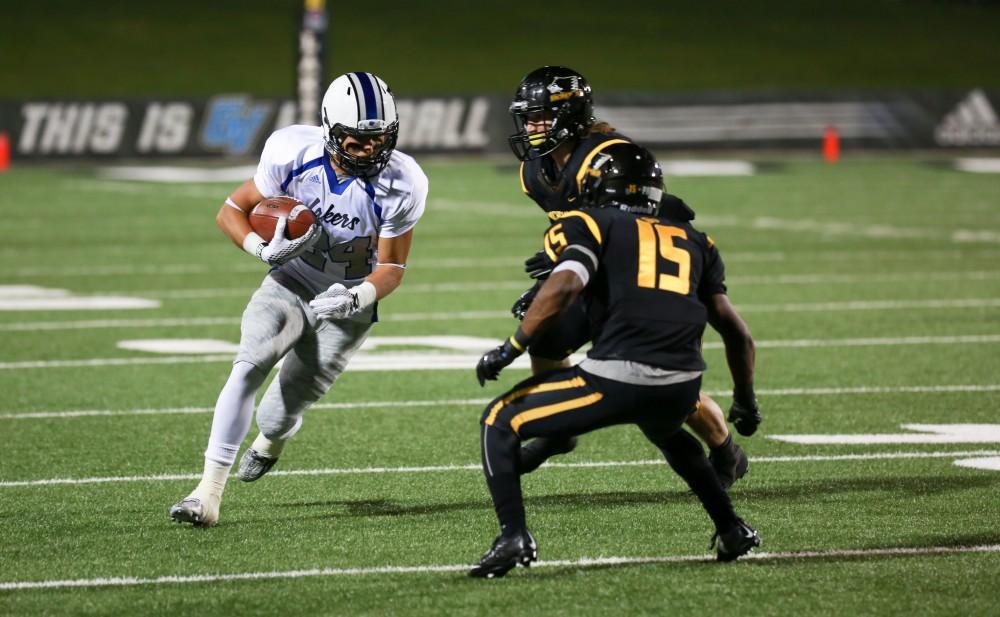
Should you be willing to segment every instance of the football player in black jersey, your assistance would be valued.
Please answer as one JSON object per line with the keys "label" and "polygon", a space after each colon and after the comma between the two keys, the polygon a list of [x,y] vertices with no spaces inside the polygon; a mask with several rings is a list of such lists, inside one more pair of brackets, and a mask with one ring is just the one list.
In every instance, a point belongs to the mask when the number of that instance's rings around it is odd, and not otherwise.
{"label": "football player in black jersey", "polygon": [[[546,66],[531,72],[520,83],[510,108],[516,131],[509,139],[512,150],[520,162],[521,189],[552,217],[565,210],[578,208],[578,187],[589,164],[607,148],[630,141],[607,124],[594,119],[591,85],[580,73],[566,67]],[[697,412],[688,418],[688,424],[710,448],[710,459],[725,488],[744,475],[749,467],[746,455],[733,441],[721,409],[710,397],[701,393]],[[567,308],[561,320],[535,341],[529,351],[534,374],[568,366],[567,357],[591,339],[587,318],[581,302]],[[572,451],[576,439],[563,435],[526,442],[521,457],[521,473],[531,472],[553,455]],[[526,271],[539,282],[522,295],[512,308],[514,315],[520,319],[554,264],[546,251],[540,251],[526,262]],[[761,419],[754,403],[751,399],[737,398],[729,416],[741,434],[752,435]],[[676,216],[691,221],[695,215],[683,201],[673,196],[665,196],[664,207],[674,210]]]}
{"label": "football player in black jersey", "polygon": [[537,545],[527,528],[518,467],[522,439],[575,435],[617,424],[636,423],[698,497],[715,525],[717,559],[730,562],[760,545],[759,533],[736,515],[729,498],[697,440],[681,428],[698,403],[704,362],[701,355],[701,339],[707,321],[723,334],[729,366],[737,392],[753,398],[754,346],[748,328],[727,299],[722,260],[712,240],[674,212],[661,213],[662,173],[654,158],[642,147],[626,142],[610,146],[587,161],[580,193],[582,209],[560,212],[545,235],[544,247],[556,264],[513,336],[483,356],[476,367],[480,383],[496,376],[560,320],[560,313],[580,297],[585,302],[594,344],[580,365],[546,372],[523,381],[485,406],[481,423],[482,466],[502,531],[491,548],[468,574],[475,577],[500,577],[518,564],[527,565],[537,558]]}

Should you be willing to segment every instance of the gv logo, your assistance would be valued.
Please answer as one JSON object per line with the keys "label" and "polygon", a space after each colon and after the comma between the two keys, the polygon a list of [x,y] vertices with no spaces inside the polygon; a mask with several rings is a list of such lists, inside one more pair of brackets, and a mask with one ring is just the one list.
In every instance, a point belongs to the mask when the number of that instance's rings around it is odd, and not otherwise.
{"label": "gv logo", "polygon": [[272,105],[267,103],[253,105],[247,96],[230,96],[211,99],[207,107],[201,137],[202,144],[208,149],[219,150],[229,154],[238,155],[247,154],[256,143],[260,130],[271,113]]}

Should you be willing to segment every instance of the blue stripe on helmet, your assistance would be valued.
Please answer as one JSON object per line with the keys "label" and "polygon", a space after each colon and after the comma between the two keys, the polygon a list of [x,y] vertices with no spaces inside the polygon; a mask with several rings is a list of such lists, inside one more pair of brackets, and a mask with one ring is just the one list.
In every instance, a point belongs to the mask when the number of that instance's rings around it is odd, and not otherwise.
{"label": "blue stripe on helmet", "polygon": [[365,105],[366,119],[370,120],[375,119],[379,119],[374,88],[369,74],[362,72],[355,72],[354,74],[361,86],[364,97]]}

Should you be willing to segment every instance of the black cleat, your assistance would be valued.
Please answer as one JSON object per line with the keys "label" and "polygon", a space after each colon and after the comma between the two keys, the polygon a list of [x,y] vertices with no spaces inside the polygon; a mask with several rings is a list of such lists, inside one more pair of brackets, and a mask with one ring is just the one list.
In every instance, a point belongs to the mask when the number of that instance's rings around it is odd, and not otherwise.
{"label": "black cleat", "polygon": [[741,447],[734,443],[730,448],[710,451],[709,459],[723,489],[728,491],[733,484],[747,473],[749,466],[749,459]]}
{"label": "black cleat", "polygon": [[520,454],[520,474],[525,474],[534,471],[549,458],[556,455],[569,453],[577,447],[577,439],[574,435],[565,437],[539,437],[531,440],[521,447]]}
{"label": "black cleat", "polygon": [[486,578],[499,578],[518,565],[529,567],[532,562],[537,560],[537,545],[530,533],[526,530],[519,535],[508,537],[501,535],[496,538],[491,548],[469,572],[469,577]]}
{"label": "black cleat", "polygon": [[717,552],[717,560],[724,562],[733,561],[749,552],[755,547],[760,546],[761,540],[759,533],[742,519],[737,519],[737,524],[725,532],[716,534],[713,538],[713,545]]}
{"label": "black cleat", "polygon": [[739,434],[745,436],[750,436],[754,434],[762,421],[762,417],[757,406],[755,400],[752,406],[745,406],[734,401],[728,413],[728,419],[734,426]]}

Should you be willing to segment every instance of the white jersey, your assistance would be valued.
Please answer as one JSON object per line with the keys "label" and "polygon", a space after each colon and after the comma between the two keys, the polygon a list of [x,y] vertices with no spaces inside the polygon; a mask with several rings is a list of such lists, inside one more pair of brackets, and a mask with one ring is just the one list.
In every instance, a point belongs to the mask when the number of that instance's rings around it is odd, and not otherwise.
{"label": "white jersey", "polygon": [[274,132],[266,142],[253,180],[260,193],[266,197],[285,195],[296,198],[311,209],[324,233],[306,253],[274,269],[301,284],[314,295],[339,282],[350,287],[360,282],[371,273],[377,260],[378,239],[402,235],[414,227],[423,213],[428,190],[427,177],[413,158],[395,150],[386,168],[373,178],[348,177],[338,180],[324,145],[323,128],[315,126],[293,125]]}

